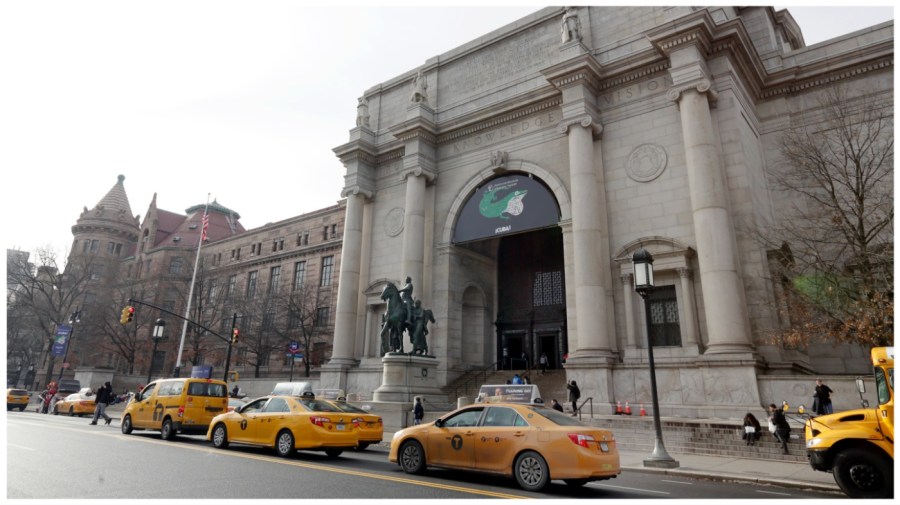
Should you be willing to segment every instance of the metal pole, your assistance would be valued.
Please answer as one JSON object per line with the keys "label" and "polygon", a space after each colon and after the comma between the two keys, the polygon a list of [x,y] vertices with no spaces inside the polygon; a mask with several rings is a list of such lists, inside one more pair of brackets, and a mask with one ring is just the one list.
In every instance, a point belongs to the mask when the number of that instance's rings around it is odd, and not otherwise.
{"label": "metal pole", "polygon": [[[172,376],[178,378],[180,375],[182,364],[182,355],[184,347],[190,314],[190,310],[195,284],[197,269],[199,264],[200,252],[203,240],[203,232],[201,229],[201,234],[198,243],[195,259],[194,267],[188,297],[186,303],[186,307],[180,343],[178,351],[176,364]],[[205,217],[208,213],[210,194],[209,193],[204,214]]]}
{"label": "metal pole", "polygon": [[237,313],[233,313],[233,317],[231,333],[231,337],[228,342],[228,347],[225,367],[225,371],[223,380],[226,382],[228,381],[228,375],[230,367],[230,361],[234,336],[234,332],[236,325]]}
{"label": "metal pole", "polygon": [[68,351],[71,345],[71,343],[74,333],[75,323],[80,321],[80,311],[76,310],[71,316],[70,321],[71,326],[71,330],[68,337],[64,354],[63,361],[60,368],[60,372],[56,382],[57,382],[57,386],[62,378],[63,374],[65,370],[65,365],[67,358]]}
{"label": "metal pole", "polygon": [[649,290],[645,293],[640,293],[644,303],[646,322],[649,366],[650,370],[652,403],[654,425],[655,431],[655,442],[654,449],[650,457],[643,461],[643,466],[648,467],[675,468],[679,467],[679,462],[668,454],[664,446],[659,409],[653,347],[650,331],[652,323],[648,299],[650,292]]}
{"label": "metal pole", "polygon": [[291,361],[290,372],[290,377],[289,382],[293,382],[293,371],[295,358],[294,360],[294,354],[292,353],[290,360]]}
{"label": "metal pole", "polygon": [[153,338],[154,344],[150,362],[149,366],[148,375],[146,383],[149,384],[151,380],[152,370],[153,372],[153,366],[155,359],[155,353],[156,353],[159,340],[158,338]]}

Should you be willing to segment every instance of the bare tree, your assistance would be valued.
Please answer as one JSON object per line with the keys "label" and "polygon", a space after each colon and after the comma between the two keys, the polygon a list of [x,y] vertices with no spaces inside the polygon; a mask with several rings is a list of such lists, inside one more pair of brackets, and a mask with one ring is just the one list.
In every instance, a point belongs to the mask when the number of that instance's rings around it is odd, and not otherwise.
{"label": "bare tree", "polygon": [[308,282],[287,294],[284,305],[284,317],[278,331],[284,341],[298,341],[303,351],[303,360],[305,376],[309,378],[311,367],[313,363],[313,351],[316,343],[325,341],[330,326],[329,315],[330,288],[322,288],[313,283]]}
{"label": "bare tree", "polygon": [[823,91],[816,114],[820,121],[788,129],[781,138],[779,146],[784,162],[768,173],[772,183],[790,202],[787,212],[767,235],[769,245],[781,251],[782,278],[788,302],[784,308],[790,325],[776,332],[776,338],[793,345],[805,345],[815,337],[868,346],[889,344],[893,337],[893,117],[890,96],[879,98],[863,89],[853,95],[845,88],[833,87]]}

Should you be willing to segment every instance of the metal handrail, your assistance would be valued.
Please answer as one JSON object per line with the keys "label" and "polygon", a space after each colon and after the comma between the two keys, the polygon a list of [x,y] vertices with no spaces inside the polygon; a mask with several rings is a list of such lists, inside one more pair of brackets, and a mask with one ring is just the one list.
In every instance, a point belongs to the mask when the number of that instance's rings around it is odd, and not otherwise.
{"label": "metal handrail", "polygon": [[577,411],[578,416],[580,421],[581,419],[584,405],[588,403],[590,403],[590,416],[592,419],[594,415],[593,412],[593,401],[592,403],[593,398],[592,397],[588,397],[581,405],[577,410]]}
{"label": "metal handrail", "polygon": [[483,384],[486,379],[488,370],[495,371],[499,362],[495,362],[477,371],[477,374],[460,385],[456,386],[454,390],[454,398],[459,398],[459,392],[461,388],[464,394],[468,397],[468,389],[470,384],[480,378],[482,379],[476,384]]}

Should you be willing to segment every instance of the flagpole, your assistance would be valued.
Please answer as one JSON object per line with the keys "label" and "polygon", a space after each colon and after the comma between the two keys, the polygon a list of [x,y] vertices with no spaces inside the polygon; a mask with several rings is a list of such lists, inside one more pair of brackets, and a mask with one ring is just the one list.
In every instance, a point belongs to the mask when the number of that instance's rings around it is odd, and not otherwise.
{"label": "flagpole", "polygon": [[210,194],[208,192],[208,197],[201,226],[201,232],[197,248],[193,273],[186,305],[183,328],[182,330],[176,365],[173,373],[173,377],[179,377],[182,365],[182,356],[190,315],[190,308],[195,284],[197,269],[199,264],[200,252],[201,246],[206,234],[206,227],[203,223],[208,217],[208,210]]}

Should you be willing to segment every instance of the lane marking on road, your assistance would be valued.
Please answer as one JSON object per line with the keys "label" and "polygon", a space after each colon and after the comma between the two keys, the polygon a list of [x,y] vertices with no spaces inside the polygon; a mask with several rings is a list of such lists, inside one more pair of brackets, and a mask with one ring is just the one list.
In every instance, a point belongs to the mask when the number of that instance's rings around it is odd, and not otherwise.
{"label": "lane marking on road", "polygon": [[784,493],[774,492],[770,491],[756,490],[757,493],[784,496],[792,496],[792,494],[790,493]]}
{"label": "lane marking on road", "polygon": [[593,487],[598,487],[623,490],[635,491],[665,495],[670,495],[671,493],[667,492],[651,490],[648,489],[636,488],[606,484],[588,484]]}
{"label": "lane marking on road", "polygon": [[664,479],[660,481],[670,483],[688,485],[694,485],[694,483],[693,482],[685,481],[678,481],[666,480]]}
{"label": "lane marking on road", "polygon": [[[311,463],[276,459],[272,457],[241,453],[207,447],[179,444],[168,441],[149,439],[116,433],[109,433],[113,436],[122,440],[136,441],[180,449],[192,450],[206,453],[210,455],[230,457],[236,457],[261,461],[276,464],[281,464],[310,469],[387,481],[459,492],[497,498],[516,499],[532,499],[525,496],[438,483],[429,482],[400,477],[395,477]],[[74,431],[91,432],[91,430],[71,429]]]}

